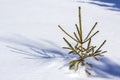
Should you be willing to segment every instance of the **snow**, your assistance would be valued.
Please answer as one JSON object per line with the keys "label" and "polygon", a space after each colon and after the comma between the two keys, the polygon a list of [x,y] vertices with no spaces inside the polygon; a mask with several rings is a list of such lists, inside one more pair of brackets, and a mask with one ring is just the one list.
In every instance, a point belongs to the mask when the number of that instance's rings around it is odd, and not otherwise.
{"label": "snow", "polygon": [[[119,51],[120,43],[119,39],[120,29],[119,24],[120,26],[119,20],[120,22],[120,13],[117,11],[108,10],[110,9],[107,7],[101,7],[93,4],[89,4],[90,0],[0,0],[0,80],[81,80],[94,80],[92,79],[99,80],[119,80],[120,78],[120,60]],[[62,32],[56,25],[60,25],[64,28],[70,33],[74,31],[75,29],[74,24],[78,23],[78,9],[77,11],[78,6],[81,6],[82,10],[82,16],[83,28],[84,34],[86,34],[94,24],[95,22],[99,22],[98,23],[96,30],[100,30],[100,32],[94,39],[94,44],[95,44],[99,45],[102,41],[106,39],[107,41],[106,45],[102,48],[108,51],[109,52],[105,54],[105,58],[101,59],[100,63],[92,61],[95,66],[94,71],[98,74],[97,77],[89,77],[85,74],[84,69],[84,68],[77,72],[71,71],[68,69],[68,65],[66,65],[67,61],[67,60],[64,59],[68,57],[67,51],[62,49],[61,47],[66,46],[65,42],[62,39],[63,36],[65,36]],[[40,54],[36,52],[36,51],[44,53],[44,51],[50,55],[46,58],[41,58]],[[58,58],[54,58],[54,56],[60,57]]]}

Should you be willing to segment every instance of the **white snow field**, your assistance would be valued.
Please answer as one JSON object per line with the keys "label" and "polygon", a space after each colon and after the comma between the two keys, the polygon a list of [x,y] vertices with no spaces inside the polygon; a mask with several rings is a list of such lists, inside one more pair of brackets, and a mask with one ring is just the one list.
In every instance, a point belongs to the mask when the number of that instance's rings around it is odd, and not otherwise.
{"label": "white snow field", "polygon": [[[113,11],[108,8],[110,7],[103,7],[96,5],[88,3],[92,1],[88,0],[0,0],[0,80],[120,80],[120,44],[120,35],[119,37],[120,31],[120,12],[118,11]],[[60,47],[66,46],[66,44],[61,37],[66,36],[58,27],[58,25],[60,25],[70,33],[72,34],[72,33],[75,29],[75,28],[74,24],[78,23],[78,6],[81,6],[82,10],[82,14],[83,30],[84,36],[89,31],[96,21],[98,24],[95,30],[100,30],[100,33],[96,35],[93,40],[93,44],[100,45],[106,38],[107,42],[103,47],[102,50],[106,50],[109,52],[105,53],[105,58],[100,58],[100,62],[93,60],[95,59],[90,59],[90,60],[94,66],[92,71],[93,75],[88,77],[84,71],[84,67],[80,67],[80,70],[76,72],[72,71],[69,70],[68,61],[74,57],[67,54],[67,53],[68,52]],[[104,3],[109,5],[113,5],[115,4]],[[96,3],[105,4],[101,2],[99,2]]]}

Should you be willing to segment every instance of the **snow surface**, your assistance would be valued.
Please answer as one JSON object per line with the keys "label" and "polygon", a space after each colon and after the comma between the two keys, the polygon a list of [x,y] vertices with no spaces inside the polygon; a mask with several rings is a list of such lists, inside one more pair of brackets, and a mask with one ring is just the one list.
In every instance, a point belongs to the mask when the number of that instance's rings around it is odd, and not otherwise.
{"label": "snow surface", "polygon": [[[99,80],[120,80],[120,55],[119,57],[120,39],[119,35],[120,33],[120,13],[117,11],[113,11],[108,9],[108,7],[101,7],[93,4],[89,4],[90,0],[0,0],[0,80],[94,80],[92,79]],[[98,24],[96,30],[100,30],[100,32],[94,39],[94,44],[99,45],[102,41],[106,39],[107,41],[106,45],[102,48],[108,51],[105,55],[105,57],[100,60],[100,62],[91,61],[94,65],[95,66],[93,70],[95,74],[94,76],[89,77],[85,74],[84,69],[84,68],[77,72],[71,71],[68,68],[67,61],[75,57],[71,55],[68,60],[68,57],[67,51],[64,50],[60,47],[66,46],[65,42],[62,39],[63,36],[65,36],[57,26],[59,24],[64,28],[71,33],[75,30],[74,24],[78,23],[78,9],[77,11],[78,6],[81,6],[82,10],[82,20],[84,28],[83,29],[85,34],[86,34],[97,20]],[[113,4],[108,4],[111,5]]]}

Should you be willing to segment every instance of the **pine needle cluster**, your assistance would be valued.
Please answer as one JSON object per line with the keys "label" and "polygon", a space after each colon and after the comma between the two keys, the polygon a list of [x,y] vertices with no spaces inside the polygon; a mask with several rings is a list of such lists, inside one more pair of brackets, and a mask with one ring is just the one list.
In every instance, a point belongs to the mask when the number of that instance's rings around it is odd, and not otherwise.
{"label": "pine needle cluster", "polygon": [[[71,52],[68,53],[72,55],[76,55],[80,58],[73,60],[72,59],[69,63],[69,68],[70,70],[74,70],[76,71],[78,70],[80,65],[82,66],[86,66],[86,65],[92,68],[93,66],[90,62],[86,62],[85,59],[91,57],[92,57],[96,60],[99,61],[99,57],[98,59],[97,56],[101,56],[102,57],[104,52],[105,54],[106,52],[107,51],[103,51],[101,50],[102,46],[106,43],[106,40],[103,41],[100,46],[96,47],[98,46],[92,46],[91,43],[92,38],[98,33],[100,32],[98,31],[97,30],[94,34],[93,31],[95,28],[97,24],[97,21],[85,37],[83,40],[83,36],[82,26],[81,13],[81,7],[78,7],[78,12],[79,16],[78,14],[79,20],[79,25],[75,24],[76,30],[76,32],[73,32],[74,36],[72,36],[67,32],[59,25],[58,26],[68,37],[75,41],[75,45],[72,45],[67,39],[63,37],[64,40],[68,46],[69,47],[64,47],[62,48],[67,49]],[[90,70],[85,69],[85,72],[89,75],[90,75],[92,74],[88,71]],[[83,46],[86,45],[88,46]]]}

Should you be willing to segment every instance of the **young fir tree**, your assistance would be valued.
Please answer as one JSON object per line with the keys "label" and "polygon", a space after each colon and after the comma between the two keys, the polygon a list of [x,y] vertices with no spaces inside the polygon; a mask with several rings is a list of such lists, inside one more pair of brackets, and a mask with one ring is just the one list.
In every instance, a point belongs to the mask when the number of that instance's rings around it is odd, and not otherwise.
{"label": "young fir tree", "polygon": [[[96,31],[96,32],[92,34],[92,32],[95,28],[97,24],[97,21],[92,28],[88,33],[84,39],[83,38],[82,28],[81,13],[81,9],[82,8],[78,7],[79,16],[78,14],[79,20],[79,25],[75,24],[76,29],[77,31],[73,33],[75,35],[73,36],[72,36],[67,32],[59,25],[58,26],[65,34],[73,40],[74,40],[76,45],[72,45],[67,39],[63,37],[64,40],[68,46],[69,47],[64,47],[62,48],[70,50],[69,54],[74,55],[78,55],[76,56],[80,57],[74,60],[71,60],[69,63],[69,68],[70,70],[74,70],[77,71],[79,67],[79,65],[83,66],[87,66],[86,65],[91,67],[92,69],[93,65],[89,62],[86,62],[85,59],[91,57],[92,57],[96,60],[98,61],[100,59],[96,57],[99,56],[103,56],[103,53],[106,53],[106,51],[102,51],[101,48],[106,42],[106,41],[105,39],[99,47],[95,46],[92,46],[91,43],[92,38],[100,31]],[[85,71],[88,75],[92,75],[91,74],[86,68]],[[85,46],[86,45],[88,46]]]}

